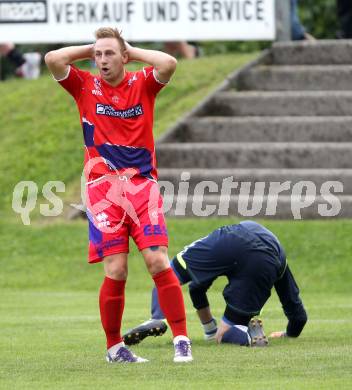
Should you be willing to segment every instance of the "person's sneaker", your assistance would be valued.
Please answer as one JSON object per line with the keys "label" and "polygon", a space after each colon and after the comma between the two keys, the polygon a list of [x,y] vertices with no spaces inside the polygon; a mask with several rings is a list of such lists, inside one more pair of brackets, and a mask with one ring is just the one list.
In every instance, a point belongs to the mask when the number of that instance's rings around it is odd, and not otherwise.
{"label": "person's sneaker", "polygon": [[217,331],[216,330],[212,332],[208,332],[204,333],[204,340],[208,341],[212,341],[216,340],[216,335]]}
{"label": "person's sneaker", "polygon": [[161,336],[165,333],[168,328],[164,320],[159,320],[151,319],[146,321],[138,326],[130,330],[122,336],[123,340],[126,345],[132,345],[140,343],[144,339],[149,336]]}
{"label": "person's sneaker", "polygon": [[190,340],[183,337],[181,338],[177,337],[175,337],[174,342],[175,353],[174,358],[174,362],[176,363],[189,362],[193,361],[192,353],[191,348],[191,344]]}
{"label": "person's sneaker", "polygon": [[112,363],[143,363],[148,362],[148,360],[135,355],[134,353],[127,348],[122,346],[117,351],[115,355],[111,356],[109,352],[107,353],[106,358],[107,362]]}
{"label": "person's sneaker", "polygon": [[268,345],[268,340],[264,332],[262,320],[258,319],[251,319],[248,325],[248,333],[251,339],[251,343],[250,345],[254,347],[263,347]]}

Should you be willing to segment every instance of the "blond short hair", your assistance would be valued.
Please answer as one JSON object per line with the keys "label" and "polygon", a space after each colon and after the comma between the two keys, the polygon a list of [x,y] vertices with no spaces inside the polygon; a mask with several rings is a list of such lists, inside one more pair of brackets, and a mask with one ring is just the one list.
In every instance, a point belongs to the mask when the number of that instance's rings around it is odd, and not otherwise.
{"label": "blond short hair", "polygon": [[121,32],[116,29],[117,28],[105,27],[101,27],[95,32],[95,36],[96,40],[104,38],[112,38],[116,39],[119,43],[121,50],[121,51],[125,51],[126,49],[125,41],[121,35]]}

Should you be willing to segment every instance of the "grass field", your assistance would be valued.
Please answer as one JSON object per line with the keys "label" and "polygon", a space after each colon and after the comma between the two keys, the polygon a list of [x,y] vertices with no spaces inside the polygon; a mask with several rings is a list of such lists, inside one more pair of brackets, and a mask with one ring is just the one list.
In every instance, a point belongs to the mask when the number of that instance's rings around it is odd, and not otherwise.
{"label": "grass field", "polygon": [[[217,388],[260,389],[315,389],[350,388],[352,357],[351,267],[352,253],[351,243],[352,221],[312,222],[271,221],[264,223],[280,237],[287,251],[290,264],[301,288],[301,294],[309,315],[309,321],[300,338],[293,340],[275,340],[266,349],[254,349],[231,346],[217,346],[203,341],[201,329],[186,292],[189,331],[193,339],[194,363],[176,367],[172,362],[172,351],[170,332],[161,338],[148,339],[134,349],[138,354],[151,360],[149,364],[134,366],[111,366],[104,362],[104,338],[98,315],[97,293],[102,277],[101,266],[86,265],[86,227],[84,222],[64,223],[42,226],[22,227],[11,223],[2,231],[0,250],[1,259],[0,290],[0,389],[91,389],[111,387],[140,389]],[[147,318],[149,314],[149,291],[152,283],[135,248],[131,247],[130,271],[123,328],[126,329]],[[184,245],[222,224],[233,223],[231,219],[213,219],[201,220],[169,220],[170,242],[170,254],[174,254]],[[285,329],[286,321],[274,292],[262,314],[266,332]],[[220,279],[210,290],[210,301],[218,319],[223,311],[222,289],[226,280]]]}

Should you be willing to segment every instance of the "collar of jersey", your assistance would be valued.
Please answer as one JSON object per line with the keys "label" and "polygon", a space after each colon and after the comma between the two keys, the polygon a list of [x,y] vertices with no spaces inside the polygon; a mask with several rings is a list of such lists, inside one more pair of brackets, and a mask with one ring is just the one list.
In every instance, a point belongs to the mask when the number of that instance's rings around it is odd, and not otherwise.
{"label": "collar of jersey", "polygon": [[113,89],[119,88],[125,84],[128,80],[130,76],[130,72],[126,71],[125,70],[125,75],[123,79],[118,85],[114,86],[113,86],[108,83],[99,75],[99,78],[101,82],[104,87],[104,88]]}

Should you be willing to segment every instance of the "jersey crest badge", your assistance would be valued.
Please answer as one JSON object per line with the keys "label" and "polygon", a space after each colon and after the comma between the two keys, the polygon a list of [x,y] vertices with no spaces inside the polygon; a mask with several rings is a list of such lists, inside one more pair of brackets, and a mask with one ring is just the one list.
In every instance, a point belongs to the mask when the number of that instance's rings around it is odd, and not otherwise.
{"label": "jersey crest badge", "polygon": [[137,81],[137,77],[135,73],[128,81],[128,85],[131,86],[133,86],[131,85],[135,82],[133,81]]}

